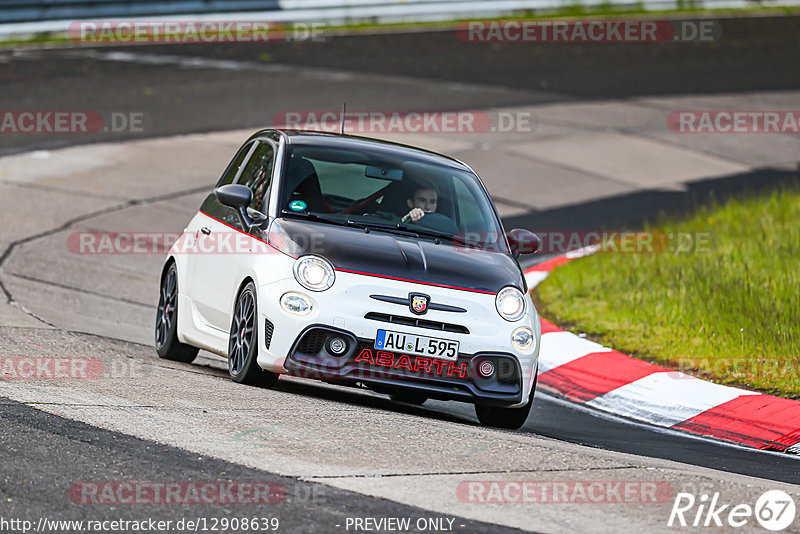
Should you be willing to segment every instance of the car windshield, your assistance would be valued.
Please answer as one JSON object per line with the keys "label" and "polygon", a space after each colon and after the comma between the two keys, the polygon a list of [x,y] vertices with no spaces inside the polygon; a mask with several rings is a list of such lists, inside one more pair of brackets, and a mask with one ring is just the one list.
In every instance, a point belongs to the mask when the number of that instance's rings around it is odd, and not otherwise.
{"label": "car windshield", "polygon": [[296,145],[289,147],[281,192],[280,207],[283,215],[309,218],[318,221],[364,227],[433,239],[444,238],[458,245],[508,253],[505,239],[489,200],[475,175],[457,167],[399,156],[397,151],[387,153],[365,149],[351,150]]}

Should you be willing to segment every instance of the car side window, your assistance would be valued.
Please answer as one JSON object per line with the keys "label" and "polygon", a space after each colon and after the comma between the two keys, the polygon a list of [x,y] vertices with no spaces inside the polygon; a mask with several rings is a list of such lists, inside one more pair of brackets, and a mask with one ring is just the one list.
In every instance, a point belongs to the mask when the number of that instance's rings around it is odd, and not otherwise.
{"label": "car side window", "polygon": [[258,145],[247,162],[239,178],[238,183],[249,187],[253,192],[253,196],[250,207],[261,212],[265,212],[265,200],[268,196],[267,192],[270,186],[275,156],[275,151],[273,145],[267,142],[258,142]]}
{"label": "car side window", "polygon": [[253,147],[253,141],[244,145],[239,151],[229,165],[222,177],[218,182],[217,187],[233,183],[243,163]]}
{"label": "car side window", "polygon": [[455,179],[454,186],[458,211],[458,217],[462,231],[467,231],[484,230],[486,226],[485,220],[472,193],[461,180]]}

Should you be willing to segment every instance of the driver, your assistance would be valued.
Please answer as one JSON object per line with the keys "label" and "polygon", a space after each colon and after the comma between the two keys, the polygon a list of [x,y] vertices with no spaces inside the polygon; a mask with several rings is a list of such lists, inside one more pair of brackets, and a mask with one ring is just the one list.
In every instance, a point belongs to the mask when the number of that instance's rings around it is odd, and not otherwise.
{"label": "driver", "polygon": [[406,201],[410,211],[402,217],[401,222],[404,222],[409,219],[415,224],[428,213],[435,213],[438,207],[438,190],[432,181],[428,180],[423,180],[416,183],[416,187],[413,191],[412,195]]}

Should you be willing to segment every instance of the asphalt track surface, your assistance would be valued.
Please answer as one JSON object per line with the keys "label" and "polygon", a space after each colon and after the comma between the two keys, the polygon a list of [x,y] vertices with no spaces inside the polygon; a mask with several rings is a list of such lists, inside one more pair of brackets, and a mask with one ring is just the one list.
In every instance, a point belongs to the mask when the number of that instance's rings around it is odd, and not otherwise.
{"label": "asphalt track surface", "polygon": [[[309,41],[183,45],[102,46],[95,51],[79,50],[12,51],[0,54],[0,84],[3,104],[12,109],[90,109],[103,113],[128,111],[145,113],[145,131],[140,134],[126,132],[76,136],[53,133],[43,140],[24,135],[4,135],[0,143],[0,153],[39,147],[262,126],[270,123],[277,112],[300,109],[338,110],[345,100],[351,109],[422,110],[468,109],[553,102],[588,101],[649,95],[712,94],[791,89],[800,87],[800,52],[795,41],[800,29],[800,17],[720,18],[721,38],[712,43],[474,43],[461,42],[453,31],[332,37],[319,42]],[[151,55],[150,62],[98,61],[91,56],[118,52]],[[282,69],[287,66],[321,69],[325,83],[312,78],[298,79]],[[389,76],[389,83],[379,88],[358,78],[357,73]],[[225,69],[205,68],[202,61],[232,62]],[[357,75],[344,78],[335,72],[348,71]]]}
{"label": "asphalt track surface", "polygon": [[[465,109],[629,97],[634,95],[763,91],[800,88],[800,58],[796,41],[798,18],[726,20],[723,31],[734,38],[702,49],[695,44],[601,48],[584,45],[546,47],[533,53],[516,45],[464,45],[445,33],[332,38],[324,43],[273,43],[268,45],[186,46],[85,49],[21,50],[0,53],[0,92],[3,109],[94,109],[102,112],[143,111],[149,119],[143,134],[118,133],[93,136],[1,136],[0,152],[9,153],[87,143],[261,126],[285,109],[336,109],[344,99],[366,109]],[[63,418],[11,400],[0,400],[2,475],[0,482],[0,509],[5,517],[56,516],[61,519],[86,517],[86,509],[65,502],[65,491],[76,480],[103,480],[122,476],[138,480],[274,480],[286,485],[289,497],[279,510],[286,531],[340,531],[340,519],[347,516],[432,516],[425,510],[214,459]],[[532,415],[521,433],[625,454],[676,461],[682,464],[800,485],[800,464],[793,458],[733,447],[608,418],[538,394]],[[455,425],[475,425],[471,406],[428,401],[422,408],[402,405],[359,391],[289,382],[278,387],[280,391]],[[505,219],[507,225],[532,227],[589,210],[608,224],[618,224],[619,206],[626,206],[625,224],[636,225],[647,219],[659,197],[653,192],[649,203],[639,198],[614,199],[607,213],[594,211],[592,201],[564,210],[526,213]],[[92,507],[91,518],[217,516],[241,511],[200,505],[181,509]],[[748,180],[734,177],[698,190],[671,194],[675,211],[686,210],[710,196],[735,190]],[[176,66],[182,57],[234,62],[231,69]],[[459,531],[504,532],[504,527],[458,519]],[[314,77],[287,76],[278,65],[320,68]],[[138,61],[98,60],[97,55],[120,51],[138,54]],[[776,170],[759,185],[767,188],[788,178]],[[218,368],[193,366],[196,372],[222,377]],[[403,85],[408,75],[433,81],[429,84]],[[389,77],[377,90],[372,77],[375,73]],[[337,78],[337,68],[351,74]]]}
{"label": "asphalt track surface", "polygon": [[[131,520],[140,521],[145,518],[161,521],[198,518],[249,517],[280,518],[280,532],[322,532],[341,531],[347,517],[407,517],[414,523],[421,518],[433,517],[428,512],[392,502],[263,472],[213,458],[202,458],[192,453],[167,447],[48,414],[30,407],[0,399],[0,416],[4,430],[0,436],[0,459],[4,463],[3,495],[14,495],[1,504],[4,517],[79,520],[89,515],[93,521]],[[239,483],[266,483],[277,485],[273,505],[260,506],[251,504],[203,506],[166,504],[111,507],[88,504],[79,506],[64,497],[76,481],[91,473],[92,480],[115,479],[121,472],[134,473],[139,481],[171,480],[200,483],[219,480],[233,480]],[[459,532],[519,532],[518,530],[457,518],[454,524]],[[58,451],[58,458],[54,458],[53,451]]]}

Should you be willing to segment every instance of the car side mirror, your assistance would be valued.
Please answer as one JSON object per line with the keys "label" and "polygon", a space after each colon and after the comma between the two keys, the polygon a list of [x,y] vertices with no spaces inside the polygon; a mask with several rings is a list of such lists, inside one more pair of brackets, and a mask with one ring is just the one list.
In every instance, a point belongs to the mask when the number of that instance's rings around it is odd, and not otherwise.
{"label": "car side mirror", "polygon": [[536,234],[524,229],[512,229],[507,235],[513,256],[517,257],[522,254],[531,254],[537,252],[540,246],[541,242],[540,238]]}
{"label": "car side mirror", "polygon": [[252,200],[253,193],[249,187],[239,184],[228,184],[219,187],[214,190],[214,194],[220,203],[237,211],[241,222],[246,230],[249,231],[251,227],[260,221],[251,217],[248,213],[248,207]]}

